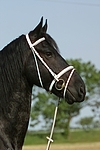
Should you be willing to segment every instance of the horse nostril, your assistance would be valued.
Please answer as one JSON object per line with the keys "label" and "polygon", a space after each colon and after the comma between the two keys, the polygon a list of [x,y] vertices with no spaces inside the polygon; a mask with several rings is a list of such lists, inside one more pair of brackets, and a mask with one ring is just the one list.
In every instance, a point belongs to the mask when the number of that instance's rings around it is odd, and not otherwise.
{"label": "horse nostril", "polygon": [[85,88],[86,87],[81,85],[79,89],[79,93],[80,101],[83,101],[85,97],[86,92]]}
{"label": "horse nostril", "polygon": [[83,88],[81,85],[80,90],[80,94],[83,94],[81,95],[85,94],[84,86]]}

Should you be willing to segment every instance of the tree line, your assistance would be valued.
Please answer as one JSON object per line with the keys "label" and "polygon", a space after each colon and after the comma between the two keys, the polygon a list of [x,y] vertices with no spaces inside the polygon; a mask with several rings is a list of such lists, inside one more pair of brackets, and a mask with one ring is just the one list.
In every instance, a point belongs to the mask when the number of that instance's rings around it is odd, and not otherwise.
{"label": "tree line", "polygon": [[[77,123],[78,124],[80,124],[83,129],[86,130],[87,130],[93,127],[100,127],[100,71],[97,69],[96,69],[95,65],[90,62],[91,61],[85,62],[84,62],[80,59],[74,59],[76,60],[71,59],[66,61],[69,63],[69,64],[74,66],[84,81],[86,86],[86,94],[85,101],[81,103],[75,103],[71,105],[67,104],[62,98],[59,108],[56,122],[56,126],[55,130],[57,131],[61,131],[62,130],[64,135],[68,135],[69,133],[70,123],[72,119],[80,114],[80,110],[85,107],[88,106],[90,107],[92,112],[94,115],[93,116],[81,118]],[[31,112],[31,123],[30,125],[34,127],[35,126],[40,123],[41,118],[42,118],[43,124],[42,130],[43,129],[47,130],[50,129],[53,119],[54,110],[58,99],[55,95],[48,93],[43,90],[37,91],[35,87],[34,89],[32,99],[33,102]]]}

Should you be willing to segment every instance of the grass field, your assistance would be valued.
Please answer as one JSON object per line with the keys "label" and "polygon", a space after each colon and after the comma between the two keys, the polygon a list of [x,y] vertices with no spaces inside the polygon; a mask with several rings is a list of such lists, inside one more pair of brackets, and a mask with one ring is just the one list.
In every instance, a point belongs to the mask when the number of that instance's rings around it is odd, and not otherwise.
{"label": "grass field", "polygon": [[[53,138],[54,142],[54,144],[62,143],[66,144],[77,143],[89,143],[100,142],[100,129],[98,130],[92,130],[88,132],[87,132],[80,130],[75,130],[74,132],[70,132],[69,138],[65,137],[60,134],[54,134]],[[49,136],[49,132],[48,134],[38,135],[33,133],[31,134],[27,134],[27,136],[26,136],[24,145],[38,145],[42,144],[46,145],[47,142],[46,137],[47,136]]]}
{"label": "grass field", "polygon": [[[77,144],[79,143],[74,144],[76,143],[72,144],[52,144],[50,148],[50,150],[100,150],[100,142],[97,142],[93,143],[82,143],[80,144],[81,143]],[[24,145],[23,150],[45,150],[46,149],[46,145],[36,145],[34,146],[25,146]]]}
{"label": "grass field", "polygon": [[[50,150],[100,150],[100,129],[96,130],[91,130],[88,132],[87,132],[80,130],[71,131],[68,139],[66,136],[66,138],[64,137],[60,134],[54,134],[53,140],[54,138],[54,143],[51,143],[51,145]],[[46,136],[48,136],[48,134],[40,134],[42,135],[32,133],[31,134],[27,134],[24,145],[23,150],[44,150],[46,149],[47,139],[46,141]]]}

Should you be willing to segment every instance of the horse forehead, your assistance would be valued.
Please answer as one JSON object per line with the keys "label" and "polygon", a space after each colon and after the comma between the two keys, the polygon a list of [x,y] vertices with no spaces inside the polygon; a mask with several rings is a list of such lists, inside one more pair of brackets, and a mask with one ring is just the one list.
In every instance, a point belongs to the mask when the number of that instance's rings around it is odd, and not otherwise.
{"label": "horse forehead", "polygon": [[46,40],[50,45],[52,47],[59,53],[59,49],[56,42],[55,41],[49,34],[46,34],[45,36]]}

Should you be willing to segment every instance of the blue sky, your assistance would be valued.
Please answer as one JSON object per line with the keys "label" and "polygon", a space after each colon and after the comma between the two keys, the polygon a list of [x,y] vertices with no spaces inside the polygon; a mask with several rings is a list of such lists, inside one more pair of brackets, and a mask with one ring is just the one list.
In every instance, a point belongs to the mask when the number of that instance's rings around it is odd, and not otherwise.
{"label": "blue sky", "polygon": [[94,64],[95,64],[98,69],[100,69],[100,36],[100,0],[27,0],[29,1],[19,0],[15,1],[11,0],[7,1],[4,0],[0,2],[0,49],[1,49],[11,41],[20,35],[24,33],[25,34],[31,30],[39,23],[41,16],[44,16],[44,21],[47,17],[48,21],[48,32],[55,40],[60,48],[61,54],[65,59],[74,58],[72,59],[81,58],[84,62],[90,61]]}
{"label": "blue sky", "polygon": [[[44,16],[44,23],[46,18],[47,20],[48,18],[48,32],[55,40],[60,48],[61,54],[65,59],[68,59],[73,58],[71,59],[81,58],[84,62],[91,61],[94,65],[95,63],[96,68],[100,70],[100,0],[18,0],[16,1],[12,0],[6,1],[8,0],[4,0],[0,1],[0,49],[1,49],[11,41],[16,38],[22,34],[26,34],[27,33],[31,30],[35,28],[35,26],[39,23],[41,16]],[[84,113],[90,115],[91,113],[87,107],[87,111],[83,111],[83,116],[85,114]]]}

